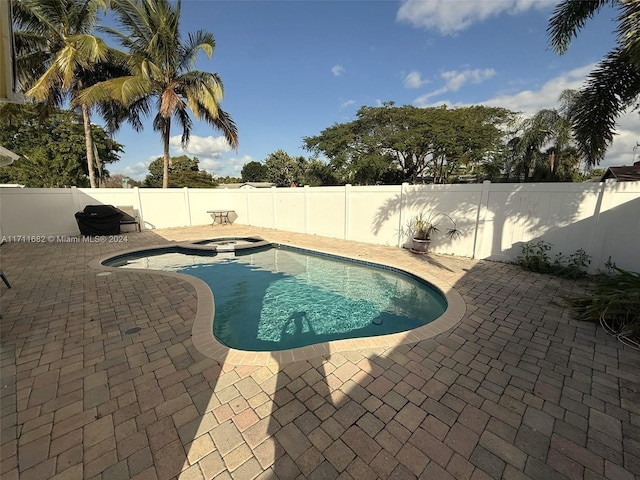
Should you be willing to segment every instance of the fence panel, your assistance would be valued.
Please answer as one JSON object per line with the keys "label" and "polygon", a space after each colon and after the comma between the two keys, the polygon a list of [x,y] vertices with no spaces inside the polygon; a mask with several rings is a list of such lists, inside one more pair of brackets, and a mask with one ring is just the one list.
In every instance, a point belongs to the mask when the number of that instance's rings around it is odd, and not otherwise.
{"label": "fence panel", "polygon": [[603,268],[609,257],[620,267],[640,272],[640,182],[609,183],[604,184],[586,183],[495,184],[486,183],[469,185],[419,185],[352,187],[277,188],[240,190],[230,189],[28,189],[0,188],[0,234],[5,237],[27,235],[79,235],[74,213],[91,204],[133,205],[141,214],[144,228],[148,229],[209,224],[212,220],[206,210],[223,209],[235,210],[237,217],[234,223],[389,245],[404,245],[408,239],[401,234],[410,219],[418,213],[430,214],[445,213],[453,217],[462,236],[452,241],[442,234],[450,225],[444,217],[439,219],[441,231],[431,244],[434,252],[505,261],[514,259],[520,252],[523,243],[543,240],[553,245],[552,255],[558,253],[568,255],[581,248],[593,257],[592,270]]}
{"label": "fence panel", "polygon": [[306,229],[307,233],[322,236],[334,238],[345,238],[345,187],[317,187],[315,188],[304,188],[307,192],[307,214]]}

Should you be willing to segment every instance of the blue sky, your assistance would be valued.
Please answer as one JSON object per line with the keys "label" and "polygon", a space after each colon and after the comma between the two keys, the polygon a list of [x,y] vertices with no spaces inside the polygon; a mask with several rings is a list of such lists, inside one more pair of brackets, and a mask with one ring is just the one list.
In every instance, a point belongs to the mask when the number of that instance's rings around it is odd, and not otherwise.
{"label": "blue sky", "polygon": [[[484,104],[504,107],[530,115],[541,108],[553,108],[562,89],[579,88],[590,70],[614,44],[615,10],[606,10],[590,21],[563,57],[549,50],[546,29],[556,0],[538,0],[304,1],[224,1],[182,0],[181,34],[201,29],[209,30],[216,37],[216,49],[210,61],[202,53],[195,68],[219,73],[225,85],[225,96],[221,106],[230,113],[239,128],[239,151],[232,151],[218,132],[201,122],[195,125],[187,151],[181,150],[178,129],[174,127],[171,155],[198,156],[201,167],[216,176],[240,176],[241,167],[250,161],[264,161],[269,154],[281,148],[292,155],[312,155],[302,148],[303,137],[316,135],[333,124],[351,121],[361,106],[375,106],[386,101],[415,106]],[[150,120],[141,134],[124,126],[115,139],[126,147],[120,161],[109,170],[140,180],[148,173],[148,163],[162,154],[160,135],[152,130]],[[629,113],[620,119],[617,137],[602,166],[631,164],[640,129],[637,113]]]}

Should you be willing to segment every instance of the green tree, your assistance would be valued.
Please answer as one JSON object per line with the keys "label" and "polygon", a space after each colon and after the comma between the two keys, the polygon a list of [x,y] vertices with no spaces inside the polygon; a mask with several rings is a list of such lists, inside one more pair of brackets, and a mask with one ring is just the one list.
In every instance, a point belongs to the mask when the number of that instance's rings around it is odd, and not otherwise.
{"label": "green tree", "polygon": [[[61,106],[66,97],[75,100],[79,91],[95,81],[97,65],[106,63],[110,49],[102,39],[92,34],[99,9],[106,9],[106,0],[14,0],[12,4],[16,30],[17,72],[20,83],[27,96],[55,107]],[[94,165],[99,166],[95,158],[96,149],[92,136],[90,110],[87,105],[81,105],[80,109],[82,114],[87,167],[91,187],[97,187]],[[103,75],[108,69],[103,67],[101,71]]]}
{"label": "green tree", "polygon": [[105,178],[104,187],[107,188],[130,188],[143,186],[143,182],[140,182],[125,175],[120,173],[111,174],[106,180]]}
{"label": "green tree", "polygon": [[572,115],[574,110],[576,95],[574,90],[564,90],[559,99],[560,104],[558,109],[543,109],[521,122],[519,135],[513,138],[511,144],[511,159],[508,169],[519,176],[523,176],[525,182],[530,180],[539,181],[572,181],[579,167],[580,159],[579,153],[575,145],[572,128]]}
{"label": "green tree", "polygon": [[407,181],[413,183],[428,177],[445,181],[461,171],[471,170],[484,162],[490,161],[503,147],[503,125],[509,121],[513,114],[505,109],[481,106],[451,109],[445,107],[421,108],[410,106],[397,107],[393,102],[388,102],[379,107],[361,107],[354,121],[344,124],[336,124],[324,130],[317,136],[304,138],[305,148],[317,154],[323,153],[329,160],[340,180],[352,183],[362,183],[366,184]]}
{"label": "green tree", "polygon": [[267,179],[278,187],[289,186],[293,184],[297,185],[300,181],[304,168],[305,157],[293,158],[282,149],[268,155],[264,163],[267,173]]}
{"label": "green tree", "polygon": [[216,180],[218,184],[225,184],[242,183],[242,179],[237,177],[227,176],[223,177],[218,177]]}
{"label": "green tree", "polygon": [[256,161],[252,161],[244,165],[241,171],[242,182],[263,182],[267,177],[267,168],[261,163]]}
{"label": "green tree", "polygon": [[617,10],[617,44],[596,66],[587,79],[586,84],[578,93],[572,118],[577,144],[589,165],[599,164],[614,137],[616,119],[629,108],[638,109],[637,101],[640,93],[640,2],[627,0],[601,0],[585,1],[563,0],[556,7],[548,25],[548,31],[551,47],[559,54],[565,54],[572,40],[585,25],[587,21],[606,6],[614,6]]}
{"label": "green tree", "polygon": [[311,159],[305,162],[304,169],[301,180],[301,184],[312,186],[335,185],[340,184],[331,165],[328,164],[318,159]]}
{"label": "green tree", "polygon": [[[196,157],[190,158],[183,154],[182,156],[174,157],[169,168],[170,178],[169,187],[214,188],[217,184],[212,175],[205,171],[199,170],[199,159]],[[157,188],[163,186],[164,170],[164,157],[159,157],[150,163],[149,168],[149,173],[144,181],[144,186]]]}
{"label": "green tree", "polygon": [[220,130],[233,148],[238,149],[237,128],[229,114],[220,108],[219,104],[223,97],[223,84],[218,74],[194,70],[197,53],[203,51],[210,60],[215,47],[215,41],[212,34],[203,30],[191,33],[186,41],[181,40],[179,26],[181,2],[171,3],[167,0],[111,0],[111,7],[117,15],[122,32],[109,28],[102,29],[117,38],[128,54],[126,64],[131,74],[102,82],[88,88],[81,93],[79,100],[90,104],[112,99],[127,107],[134,107],[141,112],[150,112],[155,101],[158,110],[153,122],[153,128],[160,133],[163,145],[163,188],[168,188],[171,161],[169,146],[172,121],[176,121],[182,130],[182,146],[187,147],[193,123],[189,111],[198,119],[203,119],[212,126]]}
{"label": "green tree", "polygon": [[[86,154],[84,147],[84,130],[81,117],[73,111],[55,109],[42,119],[38,118],[39,107],[33,104],[19,105],[7,105],[0,106],[0,144],[23,157],[9,166],[0,168],[0,180],[4,183],[19,183],[31,187],[54,187],[73,186],[84,187],[89,186],[88,163],[82,159]],[[107,165],[119,160],[118,153],[122,151],[122,146],[113,140],[104,129],[92,124],[91,129],[95,147],[101,162]],[[106,168],[100,168],[108,175]]]}

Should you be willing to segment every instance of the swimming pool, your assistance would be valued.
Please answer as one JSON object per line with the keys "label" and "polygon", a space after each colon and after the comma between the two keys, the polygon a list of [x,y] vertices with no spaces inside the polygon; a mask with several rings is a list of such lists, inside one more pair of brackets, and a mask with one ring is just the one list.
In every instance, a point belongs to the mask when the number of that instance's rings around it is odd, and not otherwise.
{"label": "swimming pool", "polygon": [[[287,247],[262,244],[261,248],[253,248],[230,252],[177,248],[166,248],[120,256],[103,263],[111,266],[171,271],[190,275],[204,280],[213,293],[215,304],[214,335],[222,344],[234,349],[260,352],[286,350],[343,339],[379,336],[408,331],[426,325],[444,313],[448,305],[443,295],[425,281],[396,269]],[[229,245],[224,241],[206,241],[208,245]]]}

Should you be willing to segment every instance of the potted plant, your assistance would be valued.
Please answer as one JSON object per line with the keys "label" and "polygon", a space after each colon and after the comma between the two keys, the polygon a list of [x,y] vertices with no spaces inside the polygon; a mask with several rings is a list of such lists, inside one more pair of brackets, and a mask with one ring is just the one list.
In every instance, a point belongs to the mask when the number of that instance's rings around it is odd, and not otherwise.
{"label": "potted plant", "polygon": [[408,231],[411,235],[412,239],[412,246],[410,249],[413,253],[420,254],[424,254],[428,253],[430,244],[432,239],[432,235],[439,232],[439,224],[435,222],[440,218],[446,218],[451,222],[452,227],[448,228],[445,234],[450,238],[455,238],[461,234],[457,227],[455,221],[448,215],[444,213],[438,213],[425,216],[422,212],[409,221],[408,227]]}

